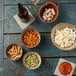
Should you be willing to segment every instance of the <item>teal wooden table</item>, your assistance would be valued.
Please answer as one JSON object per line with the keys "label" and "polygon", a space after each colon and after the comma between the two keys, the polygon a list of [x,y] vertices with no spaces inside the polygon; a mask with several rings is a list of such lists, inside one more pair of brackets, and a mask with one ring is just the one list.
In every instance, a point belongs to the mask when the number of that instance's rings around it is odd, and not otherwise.
{"label": "teal wooden table", "polygon": [[[49,24],[45,23],[44,23],[39,19],[38,14],[39,9],[41,5],[48,1],[51,1],[49,0],[38,0],[40,1],[36,0],[38,1],[38,5],[35,6],[34,3],[37,1],[31,0],[0,0],[0,76],[53,76],[54,74],[55,69],[59,60],[59,58],[63,58],[65,59],[73,62],[76,63],[76,49],[73,50],[68,52],[65,52],[56,48],[52,43],[50,38],[50,34],[51,30],[53,27],[55,25],[62,22],[68,23],[72,24],[76,26],[76,0],[53,0],[56,1],[58,3],[59,7],[59,15],[56,21],[52,23]],[[38,47],[31,49],[29,49],[23,46],[20,39],[22,31],[18,24],[16,22],[13,17],[13,15],[15,15],[18,11],[17,5],[18,3],[22,3],[23,5],[28,7],[30,11],[34,16],[36,19],[37,20],[28,27],[26,28],[30,28],[30,27],[35,29],[39,31],[41,35],[42,40],[41,41],[40,45]],[[33,50],[39,53],[42,57],[42,64],[39,69],[31,71],[26,69],[27,68],[24,68],[22,63],[22,59],[16,62],[12,61],[9,61],[6,56],[5,53],[5,49],[8,44],[10,44],[11,43],[18,43],[23,47],[24,53],[24,54],[29,51],[32,50]],[[76,76],[76,68],[73,74],[75,76]]]}

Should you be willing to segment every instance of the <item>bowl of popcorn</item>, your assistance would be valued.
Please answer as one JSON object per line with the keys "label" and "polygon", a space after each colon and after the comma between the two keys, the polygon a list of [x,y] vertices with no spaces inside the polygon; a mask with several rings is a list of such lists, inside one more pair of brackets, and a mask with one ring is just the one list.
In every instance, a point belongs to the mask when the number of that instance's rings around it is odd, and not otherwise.
{"label": "bowl of popcorn", "polygon": [[74,25],[67,23],[60,23],[55,26],[53,28],[51,32],[51,39],[54,45],[58,48],[65,51],[69,51],[75,49],[76,47],[76,27]]}
{"label": "bowl of popcorn", "polygon": [[56,2],[52,1],[49,1],[47,2],[40,7],[39,12],[39,16],[42,21],[46,23],[50,23],[56,20],[58,16],[58,4]]}
{"label": "bowl of popcorn", "polygon": [[30,28],[26,29],[25,29],[22,34],[21,39],[23,44],[28,48],[33,48],[37,46],[38,46],[38,45],[40,42],[41,38],[39,32],[34,29]]}
{"label": "bowl of popcorn", "polygon": [[41,63],[42,62],[41,57],[37,52],[31,51],[27,53],[26,53],[23,58],[23,63],[24,67],[30,70],[34,70],[40,67]]}
{"label": "bowl of popcorn", "polygon": [[9,44],[6,49],[6,55],[9,60],[15,61],[19,60],[22,56],[23,52],[22,48],[19,44],[11,43],[13,44]]}

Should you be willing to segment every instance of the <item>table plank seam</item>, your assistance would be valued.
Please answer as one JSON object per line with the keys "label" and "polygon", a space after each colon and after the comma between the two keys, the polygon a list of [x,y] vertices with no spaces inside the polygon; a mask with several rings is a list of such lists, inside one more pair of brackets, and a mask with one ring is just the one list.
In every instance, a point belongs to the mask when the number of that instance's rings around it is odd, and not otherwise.
{"label": "table plank seam", "polygon": [[[52,55],[52,57],[48,56],[40,56],[43,58],[76,58],[76,56],[57,56],[53,57]],[[7,58],[3,57],[5,58],[2,59],[9,59]]]}
{"label": "table plank seam", "polygon": [[[17,6],[19,4],[5,4],[2,6]],[[43,5],[44,3],[39,4],[35,5],[34,4],[34,3],[30,4],[21,4],[24,5],[32,5],[36,6],[39,5]],[[57,3],[60,4],[76,4],[76,2],[72,3]]]}
{"label": "table plank seam", "polygon": [[[21,34],[23,33],[5,33],[2,35],[12,35]],[[49,32],[38,32],[41,33],[51,33],[51,31]]]}

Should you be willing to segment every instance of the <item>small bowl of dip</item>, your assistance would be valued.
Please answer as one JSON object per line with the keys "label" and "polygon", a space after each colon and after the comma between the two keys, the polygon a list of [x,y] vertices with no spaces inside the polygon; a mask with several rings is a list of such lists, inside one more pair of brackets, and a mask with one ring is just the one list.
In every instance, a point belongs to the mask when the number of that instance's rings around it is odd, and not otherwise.
{"label": "small bowl of dip", "polygon": [[69,75],[72,71],[72,65],[71,64],[67,62],[64,62],[60,64],[59,69],[60,73],[64,75]]}
{"label": "small bowl of dip", "polygon": [[40,7],[39,12],[39,16],[42,21],[46,23],[50,23],[56,20],[58,16],[58,4],[56,2],[52,1],[49,1],[47,2]]}
{"label": "small bowl of dip", "polygon": [[41,63],[42,59],[41,61],[41,57],[37,52],[31,51],[27,53],[26,53],[23,58],[23,63],[24,67],[25,67],[30,70],[34,70],[40,67]]}

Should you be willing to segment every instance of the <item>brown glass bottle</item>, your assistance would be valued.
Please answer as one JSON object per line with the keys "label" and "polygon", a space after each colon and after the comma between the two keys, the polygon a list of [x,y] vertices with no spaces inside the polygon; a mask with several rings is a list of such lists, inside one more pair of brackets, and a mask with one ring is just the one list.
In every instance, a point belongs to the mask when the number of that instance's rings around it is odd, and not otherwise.
{"label": "brown glass bottle", "polygon": [[18,15],[22,21],[23,22],[27,22],[29,19],[29,15],[27,9],[22,6],[23,5],[19,3],[18,6],[19,11]]}

